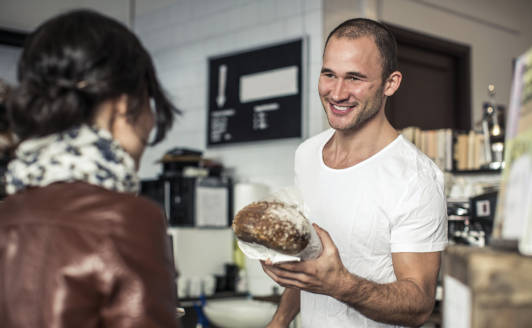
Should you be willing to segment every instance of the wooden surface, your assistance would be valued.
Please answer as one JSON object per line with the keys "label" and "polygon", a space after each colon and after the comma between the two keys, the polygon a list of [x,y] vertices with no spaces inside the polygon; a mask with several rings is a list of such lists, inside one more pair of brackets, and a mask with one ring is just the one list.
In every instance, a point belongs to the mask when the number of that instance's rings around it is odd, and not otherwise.
{"label": "wooden surface", "polygon": [[532,257],[523,256],[515,252],[506,251],[489,248],[477,248],[466,246],[450,246],[445,250],[443,260],[443,273],[457,279],[469,288],[471,292],[471,327],[532,327]]}

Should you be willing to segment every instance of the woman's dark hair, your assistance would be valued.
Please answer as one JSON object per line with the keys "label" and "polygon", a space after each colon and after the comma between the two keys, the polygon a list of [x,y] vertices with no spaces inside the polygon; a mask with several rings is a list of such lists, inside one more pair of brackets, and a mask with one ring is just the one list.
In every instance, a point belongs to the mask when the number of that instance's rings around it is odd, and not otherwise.
{"label": "woman's dark hair", "polygon": [[9,128],[9,123],[7,117],[6,108],[5,104],[9,90],[9,86],[4,81],[0,79],[0,134],[8,132]]}
{"label": "woman's dark hair", "polygon": [[332,31],[331,31],[326,40],[325,47],[331,37],[355,39],[365,36],[369,36],[373,37],[375,43],[380,53],[382,61],[382,80],[385,81],[392,72],[396,71],[398,66],[397,53],[397,42],[393,34],[385,24],[370,19],[362,18],[353,18],[345,21],[339,25]]}
{"label": "woman's dark hair", "polygon": [[7,103],[9,117],[15,134],[22,140],[32,137],[37,137],[63,131],[80,124],[92,123],[98,105],[104,101],[116,98],[123,94],[128,95],[128,115],[134,122],[147,102],[146,95],[153,101],[156,120],[156,130],[154,144],[162,140],[173,123],[174,115],[181,113],[166,97],[157,78],[151,57],[135,35],[119,22],[96,12],[88,10],[76,10],[58,16],[45,22],[27,38],[18,66],[19,87],[13,89]]}

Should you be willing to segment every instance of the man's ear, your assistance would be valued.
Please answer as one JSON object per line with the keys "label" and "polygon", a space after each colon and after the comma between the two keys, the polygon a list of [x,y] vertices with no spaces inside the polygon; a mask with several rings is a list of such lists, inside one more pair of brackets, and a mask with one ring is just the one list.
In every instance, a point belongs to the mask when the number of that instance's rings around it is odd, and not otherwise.
{"label": "man's ear", "polygon": [[396,92],[400,85],[402,80],[402,73],[398,71],[393,71],[389,76],[385,83],[384,88],[384,95],[389,96],[391,96]]}

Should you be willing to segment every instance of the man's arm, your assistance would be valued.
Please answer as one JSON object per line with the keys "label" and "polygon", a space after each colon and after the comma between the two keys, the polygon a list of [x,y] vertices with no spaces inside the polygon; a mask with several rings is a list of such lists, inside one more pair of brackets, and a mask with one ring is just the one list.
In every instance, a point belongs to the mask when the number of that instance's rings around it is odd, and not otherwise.
{"label": "man's arm", "polygon": [[428,318],[432,312],[434,304],[437,277],[440,265],[440,252],[431,252],[429,253],[396,253],[392,255],[395,273],[397,278],[396,282],[385,284],[380,284],[364,279],[353,274],[345,276],[345,287],[336,295],[330,295],[341,301],[350,305],[366,316],[376,321],[409,326],[418,326],[423,324]]}
{"label": "man's arm", "polygon": [[327,232],[315,225],[318,234],[323,243],[323,251],[319,258],[301,262],[282,263],[275,265],[263,264],[265,271],[271,278],[284,287],[293,287],[312,292],[331,296],[349,305],[366,316],[376,321],[409,326],[418,326],[425,322],[432,312],[437,279],[440,263],[440,252],[422,253],[396,253],[392,254],[394,269],[397,281],[392,283],[380,284],[367,280],[347,271],[340,258],[337,248]]}
{"label": "man's arm", "polygon": [[286,288],[282,295],[280,303],[278,308],[272,320],[266,328],[286,328],[300,311],[300,290],[293,288]]}

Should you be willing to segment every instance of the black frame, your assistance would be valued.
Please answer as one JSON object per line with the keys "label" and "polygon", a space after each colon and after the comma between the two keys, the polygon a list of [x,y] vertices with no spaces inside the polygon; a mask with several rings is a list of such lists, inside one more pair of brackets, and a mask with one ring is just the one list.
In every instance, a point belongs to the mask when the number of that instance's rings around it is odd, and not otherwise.
{"label": "black frame", "polygon": [[[207,133],[207,148],[253,142],[268,141],[291,138],[302,138],[304,129],[303,109],[305,97],[306,57],[306,39],[302,37],[243,50],[214,56],[208,58],[208,90],[207,94],[208,104]],[[242,75],[280,68],[294,66],[298,67],[298,73],[297,82],[299,90],[297,94],[262,100],[255,100],[242,104],[237,98],[239,90],[237,81]],[[231,93],[228,92],[226,104],[233,103],[229,110],[234,111],[230,118],[225,118],[225,125],[223,134],[228,134],[232,137],[228,140],[219,137],[213,138],[212,133],[214,125],[213,114],[218,111],[223,111],[227,107],[217,108],[216,99],[218,73],[214,68],[220,65],[227,65],[233,74],[228,73],[227,80],[228,85],[232,85]],[[258,129],[252,128],[255,116],[251,110],[255,105],[276,103],[282,110],[267,113],[268,127],[264,129]]]}
{"label": "black frame", "polygon": [[0,44],[5,45],[19,47],[23,48],[24,44],[26,37],[27,39],[28,33],[24,32],[5,29],[0,28]]}

